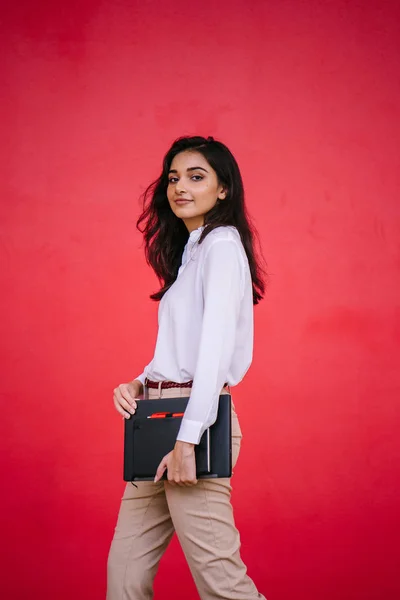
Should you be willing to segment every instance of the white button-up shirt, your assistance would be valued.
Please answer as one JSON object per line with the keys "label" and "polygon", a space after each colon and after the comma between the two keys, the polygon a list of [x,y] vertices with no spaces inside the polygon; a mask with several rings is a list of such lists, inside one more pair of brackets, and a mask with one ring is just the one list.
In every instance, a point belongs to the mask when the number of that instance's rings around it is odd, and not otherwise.
{"label": "white button-up shirt", "polygon": [[201,244],[197,244],[204,226],[192,232],[184,249],[181,266],[176,280],[160,301],[158,317],[158,334],[154,357],[138,378],[143,384],[146,377],[153,381],[171,381],[182,383],[193,380],[193,387],[181,425],[177,440],[198,444],[204,431],[216,421],[219,397],[223,384],[235,385],[241,381],[251,364],[253,349],[253,299],[251,275],[246,254],[237,229],[231,226],[221,226],[209,233]]}

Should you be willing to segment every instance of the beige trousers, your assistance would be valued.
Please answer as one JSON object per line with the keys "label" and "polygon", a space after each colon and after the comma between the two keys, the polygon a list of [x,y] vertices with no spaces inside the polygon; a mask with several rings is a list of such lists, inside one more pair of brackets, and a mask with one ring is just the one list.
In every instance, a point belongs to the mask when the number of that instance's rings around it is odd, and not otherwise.
{"label": "beige trousers", "polygon": [[[229,478],[201,479],[195,486],[187,487],[170,484],[166,481],[155,482],[137,482],[137,488],[128,482],[123,496],[113,540],[111,546],[108,561],[107,600],[151,600],[153,596],[153,582],[161,558],[175,531],[183,550],[201,599],[258,600],[265,599],[257,590],[253,582],[246,573],[246,568],[240,557],[240,536],[235,526],[230,498],[231,488]],[[241,433],[237,415],[233,409],[232,414],[232,465],[236,464],[240,448]],[[162,397],[190,396],[190,388],[162,389]],[[159,397],[159,390],[148,389],[150,399]]]}

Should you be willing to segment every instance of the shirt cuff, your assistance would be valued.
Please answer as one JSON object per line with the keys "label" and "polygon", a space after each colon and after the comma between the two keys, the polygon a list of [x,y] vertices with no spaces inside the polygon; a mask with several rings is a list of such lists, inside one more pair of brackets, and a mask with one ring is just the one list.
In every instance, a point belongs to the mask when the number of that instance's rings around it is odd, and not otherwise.
{"label": "shirt cuff", "polygon": [[195,421],[183,418],[181,424],[179,432],[177,437],[177,441],[181,441],[198,445],[204,430],[204,426],[203,422]]}
{"label": "shirt cuff", "polygon": [[139,380],[142,384],[143,386],[146,378],[145,372],[142,373],[142,374],[134,378],[134,380]]}

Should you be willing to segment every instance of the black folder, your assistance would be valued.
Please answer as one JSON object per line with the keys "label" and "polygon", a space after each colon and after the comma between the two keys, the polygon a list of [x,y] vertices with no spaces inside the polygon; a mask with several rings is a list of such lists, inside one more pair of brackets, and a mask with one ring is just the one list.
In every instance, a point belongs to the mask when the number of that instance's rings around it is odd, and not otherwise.
{"label": "black folder", "polygon": [[[184,413],[189,399],[188,397],[148,399],[137,400],[137,408],[135,414],[125,421],[124,442],[124,472],[123,477],[125,481],[140,481],[153,480],[157,469],[163,457],[173,450],[181,423],[182,417],[173,415]],[[207,478],[230,477],[232,472],[231,423],[231,394],[222,394],[219,399],[217,418],[215,423],[205,431],[199,443],[195,448],[196,468],[197,478]]]}

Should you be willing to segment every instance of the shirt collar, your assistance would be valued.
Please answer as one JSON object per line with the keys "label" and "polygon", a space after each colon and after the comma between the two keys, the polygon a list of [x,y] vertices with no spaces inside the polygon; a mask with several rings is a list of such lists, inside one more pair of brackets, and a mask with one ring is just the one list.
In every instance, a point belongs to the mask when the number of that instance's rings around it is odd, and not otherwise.
{"label": "shirt collar", "polygon": [[193,244],[197,242],[201,236],[202,233],[205,227],[206,226],[202,226],[197,229],[191,232],[189,236],[189,240],[188,240],[190,244]]}
{"label": "shirt collar", "polygon": [[184,248],[181,265],[178,273],[178,277],[183,270],[186,265],[193,256],[195,252],[194,246],[198,241],[205,227],[206,226],[202,226],[197,229],[191,232],[188,240]]}

